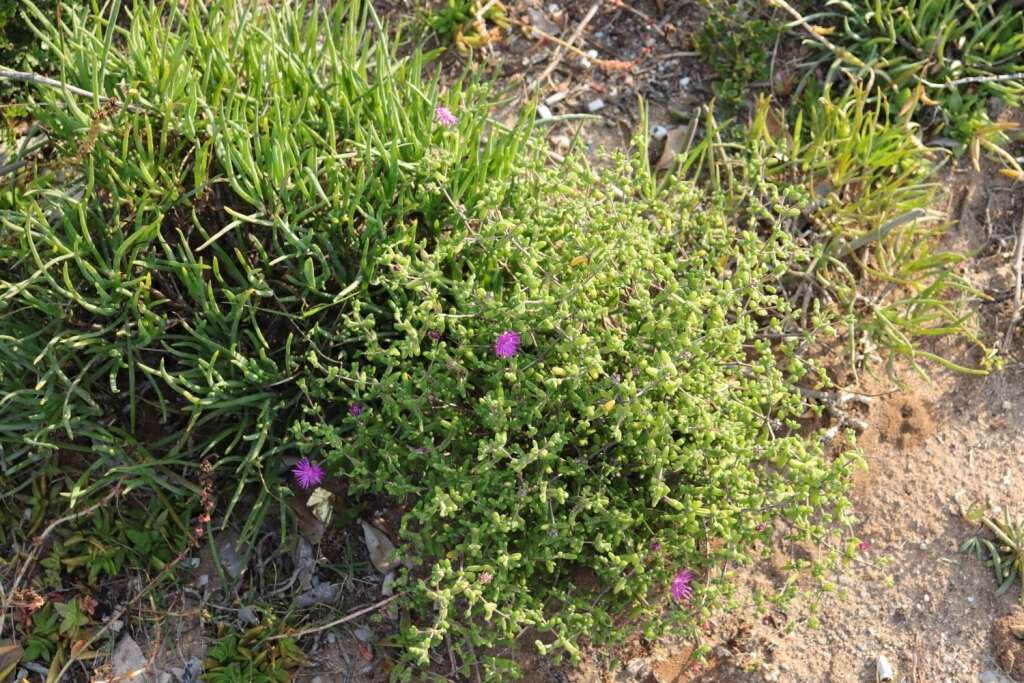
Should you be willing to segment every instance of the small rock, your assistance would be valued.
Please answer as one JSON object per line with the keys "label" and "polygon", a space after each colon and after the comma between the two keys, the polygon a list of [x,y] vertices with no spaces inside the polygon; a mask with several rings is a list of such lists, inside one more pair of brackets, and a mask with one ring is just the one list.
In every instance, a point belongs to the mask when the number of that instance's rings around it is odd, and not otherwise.
{"label": "small rock", "polygon": [[145,673],[147,666],[147,660],[139,645],[129,636],[125,635],[118,642],[111,656],[111,664],[115,678],[126,683],[145,683],[147,679]]}
{"label": "small rock", "polygon": [[587,104],[587,110],[591,113],[595,113],[605,108],[607,104],[601,99],[599,98],[592,101]]}
{"label": "small rock", "polygon": [[359,641],[366,643],[376,641],[376,636],[370,629],[361,626],[354,630],[354,634]]}
{"label": "small rock", "polygon": [[1014,681],[998,671],[989,671],[979,674],[979,683],[1015,683]]}
{"label": "small rock", "polygon": [[652,137],[656,140],[661,140],[665,138],[668,134],[668,130],[665,126],[659,125],[654,125],[651,131]]}
{"label": "small rock", "polygon": [[238,617],[241,622],[246,625],[254,625],[259,623],[259,618],[251,606],[244,606],[239,610]]}
{"label": "small rock", "polygon": [[301,594],[295,598],[294,603],[297,608],[304,609],[311,607],[317,604],[329,604],[334,602],[340,592],[340,588],[339,584],[333,583],[320,583],[320,584]]}
{"label": "small rock", "polygon": [[539,104],[536,109],[536,113],[539,118],[543,120],[551,119],[553,115],[549,107],[544,104]]}
{"label": "small rock", "polygon": [[1010,411],[1012,408],[1012,403],[1008,400],[1004,400],[1002,403],[1002,407],[1004,411]]}
{"label": "small rock", "polygon": [[688,90],[689,86],[691,82],[691,77],[687,76],[680,79],[679,83],[681,90]]}

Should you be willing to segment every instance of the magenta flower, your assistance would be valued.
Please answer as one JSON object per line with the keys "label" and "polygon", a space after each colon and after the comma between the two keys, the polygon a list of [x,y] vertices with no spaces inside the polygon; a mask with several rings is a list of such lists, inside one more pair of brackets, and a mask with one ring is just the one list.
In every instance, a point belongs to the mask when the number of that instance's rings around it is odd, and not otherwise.
{"label": "magenta flower", "polygon": [[671,584],[671,595],[677,601],[688,603],[692,597],[692,591],[691,582],[694,577],[693,572],[688,569],[682,569],[676,575]]}
{"label": "magenta flower", "polygon": [[516,355],[519,350],[521,340],[519,335],[515,331],[507,330],[498,335],[495,345],[495,354],[500,358],[510,358]]}
{"label": "magenta flower", "polygon": [[321,483],[324,477],[324,471],[318,464],[312,463],[307,458],[303,458],[292,468],[292,473],[298,485],[304,489],[308,489]]}
{"label": "magenta flower", "polygon": [[656,539],[655,539],[650,542],[650,550],[656,552],[660,550],[661,546],[660,542]]}
{"label": "magenta flower", "polygon": [[870,549],[870,542],[866,541],[861,541],[858,545],[858,550],[863,553]]}
{"label": "magenta flower", "polygon": [[484,571],[479,575],[478,580],[481,585],[487,585],[491,583],[493,579],[493,575],[488,571]]}
{"label": "magenta flower", "polygon": [[358,417],[362,415],[364,411],[364,407],[362,403],[358,402],[354,402],[349,407],[349,414],[353,417]]}
{"label": "magenta flower", "polygon": [[435,109],[435,117],[437,122],[443,126],[447,127],[451,127],[457,124],[459,120],[448,108],[439,105]]}

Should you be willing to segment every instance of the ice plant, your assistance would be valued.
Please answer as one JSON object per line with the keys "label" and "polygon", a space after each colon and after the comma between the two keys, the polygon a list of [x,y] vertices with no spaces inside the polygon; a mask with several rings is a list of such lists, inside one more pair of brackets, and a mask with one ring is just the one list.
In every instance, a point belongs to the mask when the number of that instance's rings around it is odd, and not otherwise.
{"label": "ice plant", "polygon": [[452,127],[458,123],[458,118],[446,107],[440,105],[435,108],[435,117],[438,123],[446,127]]}
{"label": "ice plant", "polygon": [[520,345],[520,338],[519,334],[511,330],[507,330],[498,335],[495,345],[495,354],[500,358],[510,358],[514,356],[518,353]]}
{"label": "ice plant", "polygon": [[349,407],[349,414],[353,417],[357,417],[361,416],[364,411],[364,407],[362,403],[358,402],[354,402]]}
{"label": "ice plant", "polygon": [[292,468],[292,473],[298,485],[304,489],[308,489],[319,484],[323,480],[324,472],[320,465],[310,462],[307,458],[303,458]]}
{"label": "ice plant", "polygon": [[692,597],[692,593],[691,582],[694,576],[693,572],[688,569],[682,569],[676,575],[671,584],[671,595],[677,601],[688,603]]}

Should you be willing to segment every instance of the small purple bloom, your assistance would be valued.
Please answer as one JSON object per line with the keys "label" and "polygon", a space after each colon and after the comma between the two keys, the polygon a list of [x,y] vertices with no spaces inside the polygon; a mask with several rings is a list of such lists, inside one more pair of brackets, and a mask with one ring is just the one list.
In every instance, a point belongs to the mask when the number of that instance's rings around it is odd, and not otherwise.
{"label": "small purple bloom", "polygon": [[484,571],[479,575],[478,580],[481,585],[487,585],[491,583],[493,579],[493,575],[488,571]]}
{"label": "small purple bloom", "polygon": [[442,335],[440,331],[436,330],[430,330],[427,334],[430,339],[435,342],[440,341]]}
{"label": "small purple bloom", "polygon": [[292,473],[298,485],[304,489],[308,489],[319,484],[323,479],[324,475],[324,471],[318,464],[312,463],[306,458],[302,458],[292,469]]}
{"label": "small purple bloom", "polygon": [[446,127],[451,127],[457,124],[459,120],[448,108],[439,105],[435,109],[435,117],[438,123]]}
{"label": "small purple bloom", "polygon": [[671,584],[671,595],[677,601],[688,603],[692,597],[693,592],[690,584],[694,576],[693,572],[688,569],[682,569],[676,575]]}
{"label": "small purple bloom", "polygon": [[495,345],[495,354],[500,358],[510,358],[514,356],[518,353],[521,341],[519,334],[511,330],[507,330],[498,335]]}
{"label": "small purple bloom", "polygon": [[358,417],[362,415],[364,411],[364,407],[362,403],[358,402],[354,402],[349,407],[349,414],[353,417]]}
{"label": "small purple bloom", "polygon": [[858,545],[858,550],[863,553],[870,549],[870,543],[867,541],[861,541]]}
{"label": "small purple bloom", "polygon": [[766,525],[763,521],[756,526],[756,531],[759,533],[763,532],[766,528]]}
{"label": "small purple bloom", "polygon": [[650,542],[650,550],[656,552],[660,550],[661,546],[660,542],[656,538]]}

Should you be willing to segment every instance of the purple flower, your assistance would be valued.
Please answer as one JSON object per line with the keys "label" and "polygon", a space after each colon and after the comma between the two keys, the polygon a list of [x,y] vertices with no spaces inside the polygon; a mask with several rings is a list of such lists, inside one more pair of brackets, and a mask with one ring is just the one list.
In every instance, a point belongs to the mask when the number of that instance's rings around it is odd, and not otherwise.
{"label": "purple flower", "polygon": [[650,543],[650,550],[656,552],[661,549],[661,544],[657,539],[653,539]]}
{"label": "purple flower", "polygon": [[518,353],[520,345],[520,336],[515,331],[507,330],[498,335],[495,345],[495,354],[500,358],[510,358],[514,356]]}
{"label": "purple flower", "polygon": [[446,127],[451,127],[457,124],[459,120],[449,109],[440,105],[435,108],[435,117],[438,123]]}
{"label": "purple flower", "polygon": [[318,464],[312,463],[306,458],[302,458],[292,469],[292,473],[298,485],[304,489],[308,489],[319,484],[323,479],[324,475],[324,471]]}
{"label": "purple flower", "polygon": [[440,341],[442,335],[439,330],[430,330],[427,334],[430,339],[435,342]]}
{"label": "purple flower", "polygon": [[861,541],[858,545],[858,550],[863,553],[870,549],[870,542],[866,541]]}
{"label": "purple flower", "polygon": [[763,532],[766,528],[766,525],[763,521],[756,526],[756,531],[759,533]]}
{"label": "purple flower", "polygon": [[481,585],[487,585],[491,583],[493,579],[493,575],[488,571],[484,571],[479,575],[478,580]]}
{"label": "purple flower", "polygon": [[350,405],[348,410],[349,414],[353,417],[358,417],[362,415],[364,411],[364,407],[362,403],[356,402]]}
{"label": "purple flower", "polygon": [[690,584],[694,576],[693,572],[688,569],[682,569],[676,575],[671,584],[671,595],[677,601],[688,603],[692,597],[693,592]]}

